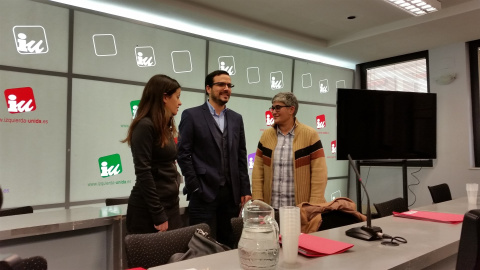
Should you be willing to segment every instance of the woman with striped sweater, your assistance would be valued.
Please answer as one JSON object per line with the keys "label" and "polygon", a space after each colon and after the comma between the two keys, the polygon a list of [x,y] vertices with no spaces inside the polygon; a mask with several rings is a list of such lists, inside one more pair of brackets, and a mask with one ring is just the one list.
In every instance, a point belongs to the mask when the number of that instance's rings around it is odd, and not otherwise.
{"label": "woman with striped sweater", "polygon": [[277,93],[273,98],[271,110],[275,123],[263,133],[258,144],[252,175],[252,198],[263,200],[277,210],[282,206],[289,206],[298,205],[303,202],[307,202],[311,204],[317,204],[326,202],[324,195],[327,179],[327,171],[325,155],[321,141],[315,129],[299,122],[295,117],[298,110],[298,101],[292,92]]}

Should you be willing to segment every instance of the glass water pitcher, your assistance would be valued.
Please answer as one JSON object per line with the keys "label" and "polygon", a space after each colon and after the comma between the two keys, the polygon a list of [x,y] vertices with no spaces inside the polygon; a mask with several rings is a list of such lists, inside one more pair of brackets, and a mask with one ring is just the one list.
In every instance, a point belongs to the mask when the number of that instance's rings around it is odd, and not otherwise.
{"label": "glass water pitcher", "polygon": [[240,262],[242,269],[254,270],[261,269],[275,269],[278,261],[279,253],[279,231],[277,222],[275,220],[274,210],[271,206],[260,200],[249,200],[244,206],[242,212],[243,221],[244,221],[242,233],[238,246]]}

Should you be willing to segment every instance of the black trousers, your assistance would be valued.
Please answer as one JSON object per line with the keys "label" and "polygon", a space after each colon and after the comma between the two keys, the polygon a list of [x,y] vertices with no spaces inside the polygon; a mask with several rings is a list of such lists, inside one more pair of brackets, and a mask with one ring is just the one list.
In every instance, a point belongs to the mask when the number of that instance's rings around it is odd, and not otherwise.
{"label": "black trousers", "polygon": [[195,193],[191,194],[188,209],[190,225],[194,225],[202,223],[206,223],[211,227],[212,235],[219,242],[233,248],[234,244],[233,230],[231,224],[231,218],[239,216],[239,206],[235,204],[231,188],[229,185],[226,185],[222,187],[221,186],[216,198],[213,202],[207,202],[202,199],[200,195]]}
{"label": "black trousers", "polygon": [[[126,222],[127,232],[130,234],[136,234],[155,233],[160,231],[155,229],[153,220],[147,208],[140,207],[129,205],[128,204]],[[168,209],[164,209],[168,217],[168,230],[176,229],[182,227],[180,215],[179,205],[177,203],[176,207]]]}

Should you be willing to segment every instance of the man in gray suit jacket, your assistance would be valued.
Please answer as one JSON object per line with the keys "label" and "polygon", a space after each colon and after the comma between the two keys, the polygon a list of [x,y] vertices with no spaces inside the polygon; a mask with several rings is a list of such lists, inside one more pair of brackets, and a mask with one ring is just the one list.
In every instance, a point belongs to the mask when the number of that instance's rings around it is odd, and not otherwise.
{"label": "man in gray suit jacket", "polygon": [[206,94],[210,97],[203,105],[185,110],[182,114],[181,121],[179,125],[178,163],[185,178],[185,190],[189,204],[188,209],[190,225],[205,223],[209,224],[218,241],[232,247],[234,243],[230,218],[238,216],[240,207],[251,198],[250,180],[248,174],[244,127],[242,116],[232,110],[226,108],[226,103],[229,101],[233,86],[228,71],[217,70],[206,76],[205,83]]}

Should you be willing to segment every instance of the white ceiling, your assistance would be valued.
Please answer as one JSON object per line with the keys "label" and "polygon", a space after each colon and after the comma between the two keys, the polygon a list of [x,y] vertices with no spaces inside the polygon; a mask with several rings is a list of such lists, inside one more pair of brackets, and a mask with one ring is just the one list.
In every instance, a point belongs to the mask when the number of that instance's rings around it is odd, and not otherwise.
{"label": "white ceiling", "polygon": [[[114,4],[153,14],[158,14],[197,26],[217,30],[219,35],[211,38],[236,43],[237,39],[229,35],[233,34],[302,52],[306,55],[328,56],[342,62],[340,65],[352,68],[356,64],[429,49],[449,44],[480,39],[480,0],[440,0],[443,8],[437,12],[418,17],[396,8],[383,0],[208,0],[95,0],[95,2]],[[349,16],[357,16],[352,20],[346,19]]]}

